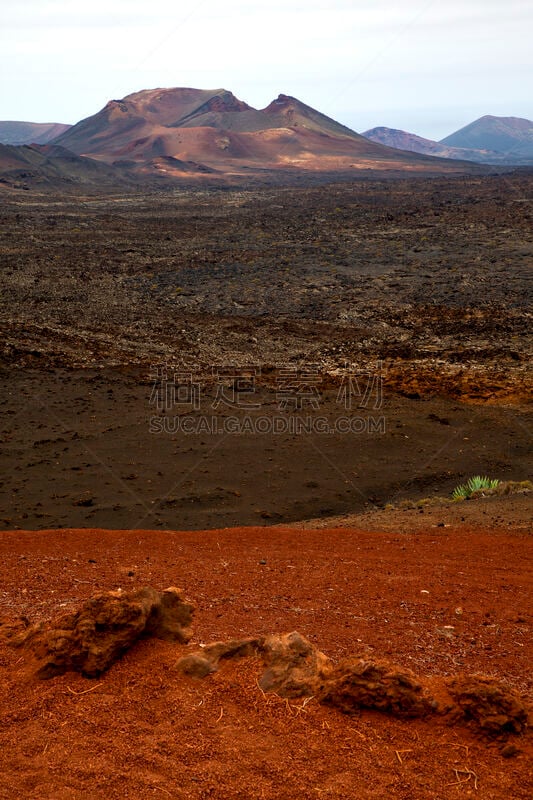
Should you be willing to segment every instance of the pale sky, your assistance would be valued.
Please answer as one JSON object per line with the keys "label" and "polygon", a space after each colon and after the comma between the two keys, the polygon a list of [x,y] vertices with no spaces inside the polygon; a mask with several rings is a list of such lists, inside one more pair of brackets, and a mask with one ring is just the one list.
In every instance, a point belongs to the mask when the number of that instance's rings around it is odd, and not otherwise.
{"label": "pale sky", "polygon": [[254,107],[263,108],[280,93],[292,95],[359,132],[378,125],[404,129],[437,140],[485,114],[533,118],[533,3],[529,0],[279,0],[258,3],[253,0],[151,0],[0,0],[0,119],[73,123],[98,111],[109,101],[142,89],[183,86],[205,89],[226,88]]}

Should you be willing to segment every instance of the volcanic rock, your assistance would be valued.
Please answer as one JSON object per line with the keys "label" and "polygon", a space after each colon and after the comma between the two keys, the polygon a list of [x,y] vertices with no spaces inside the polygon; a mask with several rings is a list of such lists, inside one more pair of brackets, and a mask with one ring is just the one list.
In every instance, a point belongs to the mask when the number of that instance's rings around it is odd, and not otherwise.
{"label": "volcanic rock", "polygon": [[241,658],[258,654],[263,646],[263,637],[248,638],[226,642],[217,642],[207,646],[202,650],[183,657],[176,663],[176,669],[189,677],[202,678],[218,670],[220,661]]}
{"label": "volcanic rock", "polygon": [[360,658],[341,663],[321,688],[319,696],[320,701],[336,707],[345,712],[352,713],[362,708],[373,709],[389,713],[398,716],[417,717],[425,716],[433,710],[434,705],[424,693],[422,685],[411,671],[399,668],[386,661],[379,661]]}
{"label": "volcanic rock", "polygon": [[307,639],[297,632],[292,633],[214,643],[201,650],[181,658],[176,665],[177,670],[191,677],[202,678],[216,671],[221,661],[256,655],[261,658],[266,668],[259,680],[259,686],[264,691],[272,691],[283,697],[309,696],[313,694],[318,682],[326,679],[332,669],[331,660],[314,647]]}
{"label": "volcanic rock", "polygon": [[172,587],[160,592],[148,587],[136,592],[115,591],[98,594],[89,599],[78,611],[65,615],[46,624],[33,626],[13,640],[13,644],[22,644],[30,648],[39,662],[37,673],[38,678],[49,678],[67,671],[81,672],[85,677],[96,677],[109,668],[129,648],[141,637],[148,636],[185,643],[192,637],[191,625],[194,606],[183,598],[182,590]]}
{"label": "volcanic rock", "polygon": [[518,693],[504,686],[492,678],[478,675],[459,675],[449,679],[446,683],[449,693],[467,718],[472,720],[485,732],[489,734],[520,733],[527,727],[528,713],[526,706]]}
{"label": "volcanic rock", "polygon": [[333,669],[331,660],[321,652],[304,637],[296,631],[282,636],[268,636],[264,642],[262,654],[266,669],[259,681],[260,688],[264,691],[274,691],[282,697],[289,697],[308,696],[314,694],[319,681],[326,679]]}

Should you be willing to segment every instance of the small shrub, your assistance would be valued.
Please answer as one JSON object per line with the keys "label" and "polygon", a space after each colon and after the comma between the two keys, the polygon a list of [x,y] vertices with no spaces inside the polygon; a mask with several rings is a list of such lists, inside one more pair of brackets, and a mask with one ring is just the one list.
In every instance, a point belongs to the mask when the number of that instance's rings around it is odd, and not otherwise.
{"label": "small shrub", "polygon": [[460,502],[466,499],[475,499],[481,497],[502,496],[533,493],[533,482],[529,480],[519,481],[501,481],[485,477],[475,476],[469,480],[466,484],[456,487],[451,497],[436,496],[417,500],[411,499],[404,499],[399,504],[389,503],[385,506],[385,510],[411,510],[420,509],[426,506],[438,506],[455,502]]}
{"label": "small shrub", "polygon": [[474,493],[481,492],[484,490],[495,490],[498,486],[500,482],[496,479],[490,479],[486,476],[473,476],[464,484],[457,486],[452,493],[452,499],[457,500],[470,498]]}

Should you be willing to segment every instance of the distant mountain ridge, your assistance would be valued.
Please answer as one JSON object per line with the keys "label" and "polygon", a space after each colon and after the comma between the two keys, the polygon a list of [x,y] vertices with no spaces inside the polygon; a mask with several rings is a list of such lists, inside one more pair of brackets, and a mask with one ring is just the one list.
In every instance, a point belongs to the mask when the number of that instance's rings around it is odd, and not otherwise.
{"label": "distant mountain ridge", "polygon": [[453,147],[447,146],[443,144],[402,130],[385,127],[377,127],[364,132],[362,135],[373,141],[402,150],[421,153],[438,157],[461,160],[468,160],[486,164],[492,158],[500,159],[500,155],[494,151]]}
{"label": "distant mountain ridge", "polygon": [[10,145],[39,144],[46,144],[50,141],[68,130],[71,126],[66,124],[58,123],[37,123],[21,121],[0,121],[0,143]]}
{"label": "distant mountain ridge", "polygon": [[471,148],[485,148],[517,157],[533,158],[533,121],[527,119],[514,117],[499,117],[486,115],[441,140],[441,144],[454,147]]}
{"label": "distant mountain ridge", "polygon": [[484,116],[438,142],[399,129],[376,127],[359,134],[293,97],[281,94],[263,109],[255,109],[226,89],[169,88],[138,91],[118,100],[111,100],[98,112],[72,126],[60,123],[0,122],[0,142],[13,145],[54,143],[77,154],[144,174],[151,173],[169,177],[192,173],[223,173],[233,169],[260,169],[297,168],[309,170],[384,169],[428,168],[429,162],[417,161],[417,156],[498,165],[533,165],[533,122],[524,118]]}
{"label": "distant mountain ridge", "polygon": [[493,164],[528,165],[533,164],[533,122],[522,118],[485,116],[438,142],[421,137],[405,131],[383,127],[379,127],[368,130],[363,135],[372,141],[402,150],[453,159],[468,160],[479,163]]}

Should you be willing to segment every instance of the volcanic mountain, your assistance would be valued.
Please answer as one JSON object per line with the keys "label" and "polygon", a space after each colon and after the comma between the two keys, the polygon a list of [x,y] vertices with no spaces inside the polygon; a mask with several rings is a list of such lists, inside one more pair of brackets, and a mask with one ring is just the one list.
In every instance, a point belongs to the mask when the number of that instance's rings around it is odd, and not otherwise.
{"label": "volcanic mountain", "polygon": [[411,153],[402,153],[372,142],[293,97],[281,94],[263,110],[256,110],[224,89],[211,91],[188,88],[142,90],[119,100],[112,100],[98,113],[80,122],[53,141],[80,155],[147,173],[181,174],[183,162],[196,164],[199,170],[219,170],[225,173],[242,173],[251,170],[294,168],[310,170],[333,171],[357,168],[379,170],[415,169],[441,172],[451,170],[447,163]]}
{"label": "volcanic mountain", "polygon": [[511,157],[515,160],[522,159],[533,160],[533,121],[527,119],[512,117],[499,117],[486,115],[441,140],[441,144],[452,147],[486,149],[490,149]]}
{"label": "volcanic mountain", "polygon": [[488,150],[481,150],[448,146],[439,142],[424,138],[402,130],[385,127],[375,127],[361,134],[372,141],[401,150],[439,157],[460,160],[468,160],[481,163],[491,163],[493,160],[500,164],[501,154]]}
{"label": "volcanic mountain", "polygon": [[58,123],[38,123],[19,121],[0,121],[0,143],[12,145],[37,144],[45,144],[59,136],[71,127],[70,125]]}

